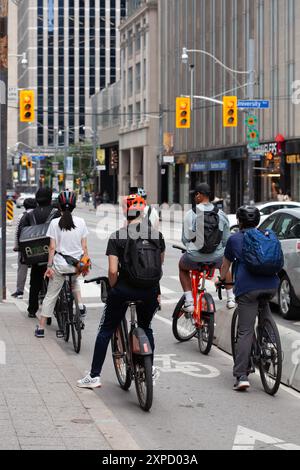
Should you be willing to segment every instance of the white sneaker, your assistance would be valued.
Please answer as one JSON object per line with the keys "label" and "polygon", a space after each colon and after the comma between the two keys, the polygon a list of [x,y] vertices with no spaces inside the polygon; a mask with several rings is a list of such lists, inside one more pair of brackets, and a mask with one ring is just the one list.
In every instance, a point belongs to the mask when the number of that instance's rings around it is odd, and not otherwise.
{"label": "white sneaker", "polygon": [[236,308],[236,304],[235,299],[228,299],[227,302],[227,307],[228,309],[232,309]]}
{"label": "white sneaker", "polygon": [[193,314],[194,312],[194,303],[192,302],[185,302],[184,307],[183,305],[182,310],[186,313],[188,313]]}
{"label": "white sneaker", "polygon": [[101,387],[101,383],[100,378],[99,376],[94,378],[91,377],[89,373],[86,377],[77,381],[77,386],[80,388],[86,388],[90,389],[99,388]]}

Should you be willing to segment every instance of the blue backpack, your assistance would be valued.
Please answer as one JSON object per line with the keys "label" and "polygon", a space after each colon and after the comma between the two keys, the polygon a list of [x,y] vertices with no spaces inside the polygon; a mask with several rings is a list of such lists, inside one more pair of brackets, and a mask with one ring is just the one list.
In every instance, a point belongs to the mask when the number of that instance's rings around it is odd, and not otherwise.
{"label": "blue backpack", "polygon": [[280,272],[284,265],[284,258],[281,245],[275,233],[271,230],[261,231],[257,229],[251,229],[244,232],[244,237],[242,255],[242,261],[250,272],[257,275],[266,276],[274,276]]}

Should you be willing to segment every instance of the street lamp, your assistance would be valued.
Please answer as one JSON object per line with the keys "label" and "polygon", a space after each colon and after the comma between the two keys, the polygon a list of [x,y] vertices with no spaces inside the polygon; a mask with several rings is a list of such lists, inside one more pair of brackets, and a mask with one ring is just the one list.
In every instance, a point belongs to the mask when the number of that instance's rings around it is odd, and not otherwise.
{"label": "street lamp", "polygon": [[28,53],[24,52],[21,54],[9,54],[8,57],[12,57],[21,58],[21,60],[20,62],[23,68],[26,68],[28,64],[27,54]]}

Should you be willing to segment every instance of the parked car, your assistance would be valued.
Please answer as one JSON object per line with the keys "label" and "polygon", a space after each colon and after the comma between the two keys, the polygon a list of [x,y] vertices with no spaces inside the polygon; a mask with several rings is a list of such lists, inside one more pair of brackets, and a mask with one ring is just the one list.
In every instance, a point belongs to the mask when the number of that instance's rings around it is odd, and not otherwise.
{"label": "parked car", "polygon": [[273,230],[278,237],[281,243],[284,256],[284,269],[279,273],[280,283],[277,296],[274,300],[279,306],[280,312],[283,318],[288,319],[300,318],[300,208],[298,209],[285,209],[279,210],[270,215],[260,224],[259,228],[264,230],[269,229]]}
{"label": "parked car", "polygon": [[16,202],[16,207],[18,208],[22,208],[23,206],[24,200],[28,198],[35,198],[35,194],[33,193],[21,193]]}
{"label": "parked car", "polygon": [[[261,223],[271,214],[278,210],[285,209],[287,209],[300,208],[300,203],[298,202],[291,201],[283,202],[278,202],[274,201],[272,202],[255,204],[258,209],[260,210],[261,216]],[[238,230],[238,226],[236,216],[235,214],[229,214],[228,216],[230,224],[230,228],[232,232],[236,232]]]}
{"label": "parked car", "polygon": [[11,200],[15,203],[16,203],[16,199],[17,195],[15,191],[16,190],[10,190],[9,188],[6,192],[6,198],[7,200]]}

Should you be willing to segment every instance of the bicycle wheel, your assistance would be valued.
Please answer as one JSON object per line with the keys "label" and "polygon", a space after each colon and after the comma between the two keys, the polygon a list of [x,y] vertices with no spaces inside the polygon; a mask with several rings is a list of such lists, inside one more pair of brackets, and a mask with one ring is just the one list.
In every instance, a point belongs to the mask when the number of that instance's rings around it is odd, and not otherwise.
{"label": "bicycle wheel", "polygon": [[54,314],[56,318],[59,330],[59,334],[57,333],[58,338],[59,337],[63,337],[66,343],[67,342],[69,341],[70,331],[70,326],[68,320],[68,307],[66,295],[65,288],[63,287],[60,293],[55,309]]}
{"label": "bicycle wheel", "polygon": [[261,324],[258,328],[258,341],[260,352],[259,368],[261,379],[265,392],[270,395],[275,395],[279,388],[281,382],[282,370],[282,353],[281,342],[277,326],[272,317],[263,319]]}
{"label": "bicycle wheel", "polygon": [[152,360],[150,356],[136,356],[134,359],[134,364],[135,374],[134,372],[136,390],[140,406],[144,411],[149,411],[152,405],[153,399],[153,390],[152,367]]}
{"label": "bicycle wheel", "polygon": [[75,305],[75,313],[74,310],[74,299],[73,301],[69,307],[70,308],[69,313],[70,324],[71,328],[72,338],[74,350],[77,354],[80,352],[82,335],[81,322],[80,311],[78,306],[76,302]]}
{"label": "bicycle wheel", "polygon": [[214,335],[214,325],[215,321],[214,314],[210,314],[209,316],[203,318],[203,323],[202,327],[198,329],[198,344],[200,352],[205,355],[208,355],[211,349],[213,343]]}
{"label": "bicycle wheel", "polygon": [[195,327],[193,319],[193,315],[189,313],[185,313],[182,309],[184,305],[185,300],[185,296],[182,297],[175,308],[173,316],[172,328],[173,334],[176,339],[181,342],[185,342],[190,340],[196,335],[197,331],[196,327]]}
{"label": "bicycle wheel", "polygon": [[130,388],[132,380],[132,376],[128,362],[127,357],[126,345],[124,336],[123,331],[122,324],[116,330],[113,335],[111,342],[112,350],[112,356],[115,370],[117,378],[121,388],[126,391]]}
{"label": "bicycle wheel", "polygon": [[231,339],[232,355],[235,362],[236,356],[236,349],[238,330],[237,332],[238,324],[238,310],[236,309],[233,315],[231,326]]}

